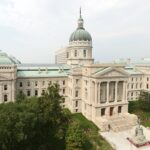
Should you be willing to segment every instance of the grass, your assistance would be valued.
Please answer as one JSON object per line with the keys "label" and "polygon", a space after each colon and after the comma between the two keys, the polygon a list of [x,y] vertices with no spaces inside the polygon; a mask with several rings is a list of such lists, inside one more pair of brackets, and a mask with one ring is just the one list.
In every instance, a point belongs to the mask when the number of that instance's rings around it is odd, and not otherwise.
{"label": "grass", "polygon": [[97,132],[99,132],[99,130],[95,124],[85,118],[82,114],[78,113],[76,114],[72,114],[72,119],[76,122],[78,122],[81,126],[85,133],[86,138],[86,142],[84,146],[84,150],[113,150],[113,149],[107,141],[103,139],[101,135]]}
{"label": "grass", "polygon": [[139,117],[137,118],[140,118],[142,125],[144,125],[146,127],[150,127],[150,112],[146,112],[142,110],[138,109],[140,110],[135,110],[131,113],[133,113]]}
{"label": "grass", "polygon": [[144,125],[146,127],[150,127],[150,111],[145,111],[141,109],[140,108],[138,102],[139,101],[133,101],[129,102],[129,112],[138,116],[138,118],[140,118],[142,125]]}

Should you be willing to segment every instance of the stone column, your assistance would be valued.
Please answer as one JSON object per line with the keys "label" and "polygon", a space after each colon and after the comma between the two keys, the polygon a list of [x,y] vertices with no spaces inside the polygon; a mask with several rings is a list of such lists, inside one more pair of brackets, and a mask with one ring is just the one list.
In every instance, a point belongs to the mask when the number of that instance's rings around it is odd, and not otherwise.
{"label": "stone column", "polygon": [[97,103],[100,103],[100,86],[101,82],[98,82],[98,86],[97,93],[98,97],[97,95]]}
{"label": "stone column", "polygon": [[109,103],[109,82],[107,82],[107,99],[106,103]]}
{"label": "stone column", "polygon": [[123,85],[122,90],[122,101],[124,101],[124,91],[125,93],[124,88],[124,82],[123,80],[123,84],[122,87]]}
{"label": "stone column", "polygon": [[92,103],[96,100],[93,98],[95,98],[94,94],[95,96],[94,91],[94,87],[95,89],[94,85],[95,86],[92,80],[91,82],[92,86],[91,84],[91,91],[90,89],[91,95],[91,103]]}
{"label": "stone column", "polygon": [[97,99],[96,104],[98,104],[99,98],[99,81],[97,84]]}
{"label": "stone column", "polygon": [[101,82],[99,82],[99,105],[101,102],[101,95],[100,97],[101,91]]}
{"label": "stone column", "polygon": [[95,105],[97,101],[97,82],[95,82]]}
{"label": "stone column", "polygon": [[124,81],[123,84],[123,99],[126,103],[126,93],[127,95],[126,90],[126,81]]}
{"label": "stone column", "polygon": [[115,102],[117,102],[118,96],[118,81],[116,81],[115,84]]}

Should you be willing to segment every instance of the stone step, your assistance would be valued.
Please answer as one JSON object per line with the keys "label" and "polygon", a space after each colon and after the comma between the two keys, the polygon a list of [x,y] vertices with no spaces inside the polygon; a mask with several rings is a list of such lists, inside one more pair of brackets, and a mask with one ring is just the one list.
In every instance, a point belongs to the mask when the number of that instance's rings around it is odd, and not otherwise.
{"label": "stone step", "polygon": [[128,120],[130,120],[130,119],[125,117],[121,117],[115,118],[116,117],[112,118],[109,120],[111,130],[112,130],[116,132],[126,130],[132,128],[133,124],[133,122]]}

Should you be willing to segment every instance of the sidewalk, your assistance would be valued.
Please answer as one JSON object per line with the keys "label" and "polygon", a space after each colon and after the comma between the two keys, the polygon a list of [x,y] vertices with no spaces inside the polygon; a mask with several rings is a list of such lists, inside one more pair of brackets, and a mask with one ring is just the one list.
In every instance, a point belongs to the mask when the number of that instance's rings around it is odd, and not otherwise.
{"label": "sidewalk", "polygon": [[[116,149],[117,150],[150,150],[150,146],[140,147],[142,148],[137,148],[129,142],[126,138],[128,137],[132,137],[135,133],[135,127],[132,128],[132,129],[124,131],[118,132],[112,132],[114,131],[106,132],[100,132],[100,133],[103,137],[104,138],[112,145],[112,147]],[[142,126],[143,127],[143,131],[145,136],[148,141],[150,141],[150,129],[146,128]]]}

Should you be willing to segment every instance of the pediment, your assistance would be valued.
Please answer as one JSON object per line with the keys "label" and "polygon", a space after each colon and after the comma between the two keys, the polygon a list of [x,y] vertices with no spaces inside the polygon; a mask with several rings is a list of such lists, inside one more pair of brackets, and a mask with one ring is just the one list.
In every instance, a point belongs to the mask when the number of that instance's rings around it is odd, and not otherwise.
{"label": "pediment", "polygon": [[125,77],[129,75],[127,72],[122,69],[109,67],[107,68],[106,68],[94,74],[94,77],[98,77],[96,78],[101,77]]}

